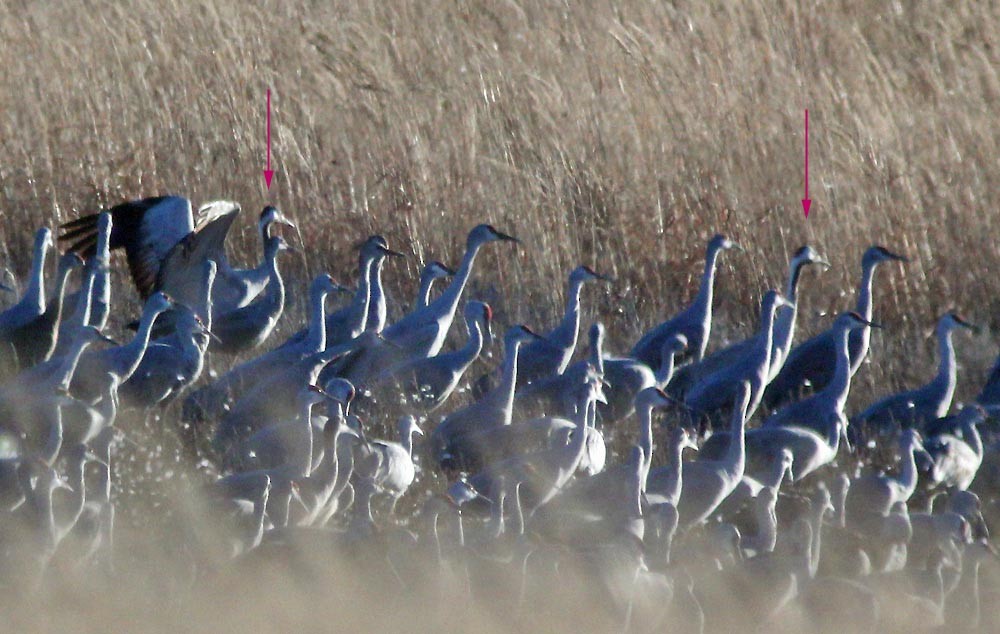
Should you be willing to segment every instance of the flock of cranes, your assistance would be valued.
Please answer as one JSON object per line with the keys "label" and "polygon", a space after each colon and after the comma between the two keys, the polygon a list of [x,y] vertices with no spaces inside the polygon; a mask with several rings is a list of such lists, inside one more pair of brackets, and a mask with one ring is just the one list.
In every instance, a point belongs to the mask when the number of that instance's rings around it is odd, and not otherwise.
{"label": "flock of cranes", "polygon": [[[940,365],[927,385],[886,397],[856,414],[846,410],[852,380],[868,356],[875,322],[876,269],[905,258],[877,245],[863,253],[857,304],[807,341],[795,341],[799,287],[809,266],[831,266],[811,245],[792,254],[786,287],[763,294],[757,331],[724,347],[712,346],[713,292],[721,258],[741,247],[720,234],[709,241],[700,286],[691,304],[645,333],[624,357],[606,352],[604,325],[587,325],[588,351],[578,355],[585,287],[612,281],[585,265],[569,273],[564,317],[547,332],[512,324],[495,342],[493,309],[465,293],[483,247],[520,241],[485,223],[471,230],[458,268],[432,261],[423,268],[418,293],[404,316],[392,323],[381,274],[386,257],[403,257],[377,235],[360,244],[356,289],[349,289],[322,272],[308,286],[308,323],[281,343],[273,337],[286,306],[281,254],[292,249],[278,228],[295,224],[272,206],[257,221],[263,256],[256,268],[235,269],[226,258],[225,239],[240,206],[220,200],[194,211],[186,198],[167,196],[130,202],[65,224],[58,239],[66,245],[53,281],[44,272],[53,232],[39,229],[25,292],[0,315],[3,384],[0,399],[0,583],[14,596],[45,591],[53,572],[113,575],[116,479],[112,461],[129,429],[115,422],[121,410],[178,412],[184,422],[210,434],[215,477],[200,492],[218,540],[192,564],[198,573],[230,567],[247,574],[264,562],[334,554],[388,594],[427,593],[432,600],[469,601],[530,630],[534,614],[547,614],[568,630],[575,610],[587,614],[593,629],[719,631],[753,628],[883,631],[1000,626],[988,606],[1000,591],[1000,565],[990,539],[1000,531],[1000,436],[990,418],[1000,404],[1000,365],[975,401],[950,414],[958,376],[953,333],[974,327],[954,312],[943,315],[937,325]],[[120,344],[103,333],[114,305],[109,271],[116,250],[122,250],[144,306],[129,341]],[[472,377],[477,359],[498,346],[503,360],[494,376]],[[455,349],[444,349],[457,314],[466,334]],[[207,359],[217,368],[240,353],[245,360],[209,378]],[[394,421],[396,433],[390,440],[372,437]],[[407,509],[397,505],[420,478]],[[335,310],[330,298],[348,295]]]}

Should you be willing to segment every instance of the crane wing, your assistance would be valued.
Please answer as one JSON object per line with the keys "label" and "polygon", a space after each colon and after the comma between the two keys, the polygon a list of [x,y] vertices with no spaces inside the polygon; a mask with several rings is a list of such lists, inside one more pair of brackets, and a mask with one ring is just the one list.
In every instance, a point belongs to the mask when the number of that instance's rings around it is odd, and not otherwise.
{"label": "crane wing", "polygon": [[[118,204],[107,211],[111,212],[113,225],[109,247],[113,249],[124,248],[132,277],[142,298],[146,298],[155,291],[162,263],[174,247],[195,229],[190,201],[180,196],[160,196]],[[96,249],[97,231],[99,214],[92,214],[61,225],[62,233],[59,237],[59,242],[72,242],[67,250],[85,257],[91,257]]]}
{"label": "crane wing", "polygon": [[207,259],[217,260],[223,255],[225,238],[240,210],[240,205],[225,201],[218,201],[202,207],[199,211],[197,228],[182,238],[166,255],[158,270],[155,283],[155,289],[164,291],[177,302],[193,307],[199,306],[203,300],[204,285],[203,280],[205,273],[204,264]]}

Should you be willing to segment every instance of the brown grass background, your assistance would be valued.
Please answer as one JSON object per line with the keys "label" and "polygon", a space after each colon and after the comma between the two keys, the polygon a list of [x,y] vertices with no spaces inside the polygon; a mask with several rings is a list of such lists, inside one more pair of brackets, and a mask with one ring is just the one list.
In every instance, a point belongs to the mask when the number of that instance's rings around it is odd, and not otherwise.
{"label": "brown grass background", "polygon": [[[853,304],[861,252],[874,242],[906,254],[912,262],[879,272],[875,316],[887,325],[853,393],[852,410],[898,387],[924,381],[933,371],[935,345],[927,338],[939,313],[955,307],[988,329],[976,338],[959,335],[960,397],[975,395],[996,352],[997,307],[998,101],[1000,97],[1000,7],[997,3],[903,2],[669,2],[633,0],[583,2],[414,0],[238,2],[127,1],[44,2],[7,0],[0,9],[0,258],[23,279],[29,263],[31,231],[130,198],[177,192],[199,203],[223,197],[243,203],[245,215],[230,243],[237,261],[250,262],[260,252],[251,220],[265,203],[275,203],[300,223],[304,254],[285,268],[296,297],[282,328],[298,327],[306,277],[328,269],[343,283],[354,280],[355,242],[376,231],[414,256],[386,267],[390,296],[408,304],[421,263],[432,258],[456,264],[469,227],[487,220],[525,240],[523,249],[490,246],[480,260],[473,292],[494,302],[503,321],[547,326],[560,312],[565,273],[584,262],[617,278],[611,289],[588,289],[584,303],[609,325],[614,350],[623,353],[642,330],[685,304],[697,284],[706,239],[719,230],[741,242],[749,252],[725,256],[718,286],[718,338],[751,329],[763,289],[784,284],[788,254],[808,241],[834,262],[830,272],[808,272],[800,290],[800,337],[826,327],[831,313]],[[263,186],[264,91],[273,88],[275,181],[270,193]],[[810,108],[813,215],[802,219],[802,109]],[[135,296],[126,278],[119,275],[118,298]],[[120,302],[122,323],[133,316],[136,305]]]}

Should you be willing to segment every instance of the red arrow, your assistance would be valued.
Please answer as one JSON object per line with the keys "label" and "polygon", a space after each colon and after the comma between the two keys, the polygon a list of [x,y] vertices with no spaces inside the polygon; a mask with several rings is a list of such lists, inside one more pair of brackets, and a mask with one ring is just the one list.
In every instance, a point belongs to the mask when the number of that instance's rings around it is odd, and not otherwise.
{"label": "red arrow", "polygon": [[275,171],[271,169],[271,90],[267,88],[266,95],[267,110],[266,115],[266,141],[267,151],[266,166],[263,172],[267,188],[269,191]]}
{"label": "red arrow", "polygon": [[805,111],[804,126],[805,131],[804,138],[805,157],[804,168],[804,197],[801,202],[805,217],[808,218],[812,202],[809,196],[809,112],[807,108]]}

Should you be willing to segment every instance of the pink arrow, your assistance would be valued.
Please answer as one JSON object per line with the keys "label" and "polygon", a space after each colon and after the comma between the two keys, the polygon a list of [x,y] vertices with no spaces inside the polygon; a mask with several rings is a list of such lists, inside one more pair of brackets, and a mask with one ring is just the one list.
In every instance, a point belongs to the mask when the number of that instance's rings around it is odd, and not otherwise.
{"label": "pink arrow", "polygon": [[809,196],[809,112],[806,108],[804,123],[805,130],[804,139],[805,156],[804,169],[804,197],[801,202],[805,217],[808,219],[812,202]]}
{"label": "pink arrow", "polygon": [[271,169],[271,90],[267,88],[266,95],[267,110],[266,115],[266,143],[267,149],[266,162],[266,166],[263,172],[267,188],[269,191],[275,171]]}

